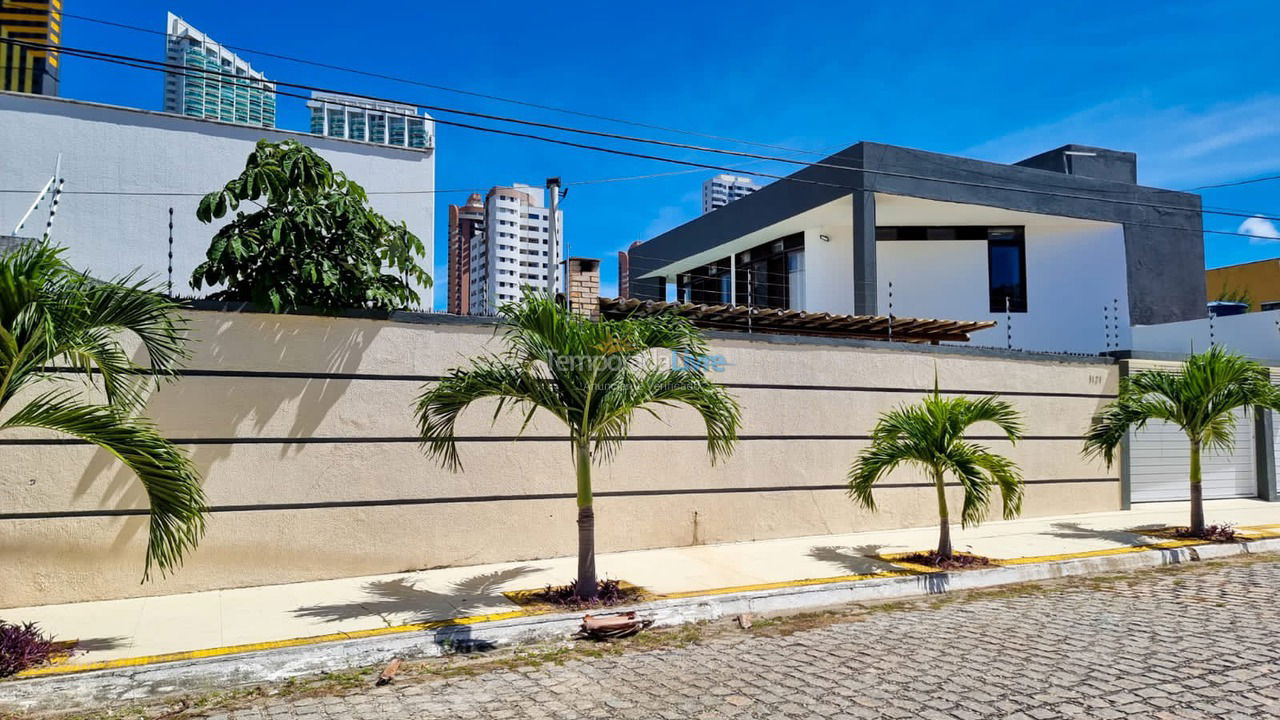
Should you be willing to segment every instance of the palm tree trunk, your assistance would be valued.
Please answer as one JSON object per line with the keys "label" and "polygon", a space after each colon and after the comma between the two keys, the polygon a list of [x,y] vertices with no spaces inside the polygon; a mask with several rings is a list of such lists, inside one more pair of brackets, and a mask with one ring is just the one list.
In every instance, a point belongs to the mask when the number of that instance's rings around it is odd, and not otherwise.
{"label": "palm tree trunk", "polygon": [[1190,502],[1191,506],[1190,529],[1191,533],[1198,535],[1204,534],[1204,517],[1201,460],[1201,442],[1197,439],[1192,439],[1190,445]]}
{"label": "palm tree trunk", "polygon": [[934,470],[934,478],[939,508],[940,530],[937,554],[941,559],[950,559],[953,553],[950,535],[948,508],[945,493],[944,477],[942,470]]}
{"label": "palm tree trunk", "polygon": [[575,446],[575,458],[577,478],[578,534],[578,565],[577,582],[575,594],[581,599],[594,600],[598,593],[598,587],[595,563],[595,552],[594,513],[592,505],[591,462],[588,444],[584,441],[576,441]]}

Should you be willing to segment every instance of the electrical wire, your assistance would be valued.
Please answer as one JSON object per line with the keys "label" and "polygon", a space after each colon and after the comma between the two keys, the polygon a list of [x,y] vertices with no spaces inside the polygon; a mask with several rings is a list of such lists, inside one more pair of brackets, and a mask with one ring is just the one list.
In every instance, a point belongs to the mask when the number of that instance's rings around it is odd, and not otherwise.
{"label": "electrical wire", "polygon": [[1280,180],[1280,175],[1275,175],[1257,178],[1230,182],[1199,186],[1191,189],[1194,190],[1199,190],[1239,186],[1269,181]]}
{"label": "electrical wire", "polygon": [[[786,162],[854,171],[874,175],[882,175],[1031,194],[1045,195],[1195,213],[1198,208],[1116,199],[1102,199],[1085,195],[1000,185],[819,163],[815,163],[707,148],[618,136],[614,138],[679,146],[700,151],[732,154],[760,160]],[[529,139],[623,156],[682,165],[690,167],[771,178],[777,180],[852,190],[864,190],[860,187],[796,177],[772,174],[593,145],[498,128],[487,127],[436,118],[434,122],[467,129]],[[214,74],[244,80],[240,76],[213,70],[192,70],[182,66],[96,51],[12,39],[0,38],[0,42],[40,49],[55,49],[70,55],[124,66],[197,78]],[[409,105],[413,103],[281,81],[270,81],[275,84],[375,101]],[[1257,218],[1280,221],[1280,217],[1256,213],[1201,209],[1201,212],[1247,218]],[[1130,223],[1161,229],[1182,230],[1186,228],[1148,223]],[[274,94],[308,100],[306,96],[276,89]],[[354,109],[368,109],[358,105],[327,100],[331,104]],[[1222,231],[1204,231],[1217,234],[1256,237],[1250,234]],[[485,117],[519,123],[529,122],[480,114]],[[418,117],[410,114],[385,111],[389,116]],[[469,115],[466,111],[445,110]]]}
{"label": "electrical wire", "polygon": [[[583,117],[667,132],[803,154],[822,155],[821,151],[806,150],[678,128],[614,117],[461,89],[349,67],[300,58],[247,47],[221,43],[214,43],[225,48],[306,65],[454,93],[458,94]],[[97,18],[63,12],[62,17],[83,20],[88,22],[156,35],[174,37],[168,32]]]}

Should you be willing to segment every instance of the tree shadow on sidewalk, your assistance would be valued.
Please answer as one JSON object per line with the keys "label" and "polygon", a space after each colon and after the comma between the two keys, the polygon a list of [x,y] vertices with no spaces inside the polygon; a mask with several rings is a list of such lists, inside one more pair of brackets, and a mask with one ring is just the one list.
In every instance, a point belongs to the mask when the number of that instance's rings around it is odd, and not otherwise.
{"label": "tree shadow on sidewalk", "polygon": [[1103,540],[1114,543],[1120,546],[1133,546],[1151,543],[1151,538],[1140,531],[1160,529],[1166,526],[1159,524],[1144,525],[1128,530],[1113,530],[1099,529],[1086,527],[1077,522],[1058,522],[1051,525],[1052,530],[1048,534],[1053,537],[1076,540]]}
{"label": "tree shadow on sidewalk", "polygon": [[877,574],[897,570],[892,564],[878,557],[878,552],[885,546],[876,544],[868,544],[857,546],[813,546],[807,554],[812,559],[831,564],[841,569],[845,574],[852,575]]}
{"label": "tree shadow on sidewalk", "polygon": [[293,611],[294,616],[334,622],[369,617],[379,617],[389,626],[453,619],[466,616],[486,607],[508,602],[502,595],[503,586],[507,583],[543,569],[526,565],[474,576],[454,583],[448,592],[438,592],[417,587],[412,578],[406,577],[369,582],[362,588],[368,598],[347,603],[326,604],[301,607]]}

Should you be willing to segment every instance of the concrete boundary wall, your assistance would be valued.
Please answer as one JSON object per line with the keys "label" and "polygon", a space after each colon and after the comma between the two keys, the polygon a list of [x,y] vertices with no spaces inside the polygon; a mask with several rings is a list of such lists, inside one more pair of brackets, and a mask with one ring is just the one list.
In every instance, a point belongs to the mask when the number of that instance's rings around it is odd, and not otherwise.
{"label": "concrete boundary wall", "polygon": [[[417,316],[414,322],[191,310],[195,355],[180,380],[155,392],[147,408],[168,436],[187,448],[204,475],[211,511],[208,534],[180,571],[162,580],[139,585],[145,537],[145,500],[137,481],[105,453],[76,440],[39,432],[8,432],[0,437],[0,608],[277,583],[567,555],[575,550],[573,475],[569,450],[557,421],[538,417],[521,437],[518,417],[491,423],[491,404],[465,413],[458,429],[464,473],[449,473],[427,460],[418,447],[411,405],[423,385],[480,352],[496,348],[493,324]],[[640,416],[618,457],[596,471],[598,545],[601,552],[931,525],[937,512],[927,477],[910,469],[894,474],[877,493],[879,513],[860,510],[845,495],[844,475],[881,411],[920,397],[938,382],[944,392],[1007,397],[1027,415],[1027,439],[1013,448],[990,427],[977,432],[982,441],[1018,460],[1028,482],[1025,517],[1119,509],[1119,471],[1080,458],[1081,441],[1090,417],[1115,394],[1119,366],[1108,360],[838,340],[755,337],[713,334],[713,348],[729,365],[713,379],[728,385],[745,410],[742,442],[728,462],[710,466],[696,416],[688,410],[663,412],[664,423]]]}

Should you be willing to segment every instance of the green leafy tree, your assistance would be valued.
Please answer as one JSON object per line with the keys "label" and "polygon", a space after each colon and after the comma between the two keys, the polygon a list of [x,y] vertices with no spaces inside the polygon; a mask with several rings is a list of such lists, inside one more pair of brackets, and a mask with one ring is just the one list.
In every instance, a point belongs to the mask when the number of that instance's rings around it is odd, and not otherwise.
{"label": "green leafy tree", "polygon": [[[431,277],[416,261],[426,251],[421,241],[402,223],[393,224],[369,207],[366,191],[306,146],[292,140],[274,143],[262,140],[248,157],[244,171],[224,187],[201,198],[196,217],[207,224],[234,211],[234,218],[214,235],[205,261],[193,271],[192,287],[224,285],[211,298],[252,302],[281,312],[305,306],[325,311],[359,308],[394,310],[416,305],[421,300],[411,283],[430,287]],[[247,212],[240,209],[243,203],[253,203],[258,209]]]}
{"label": "green leafy tree", "polygon": [[700,332],[689,321],[670,315],[594,321],[573,314],[546,297],[527,291],[522,301],[503,306],[505,352],[472,358],[469,368],[451,370],[445,379],[427,387],[416,403],[420,429],[428,454],[456,472],[462,468],[455,442],[455,425],[462,411],[477,400],[496,398],[495,417],[509,409],[523,414],[522,431],[539,410],[566,424],[576,469],[578,541],[577,595],[585,600],[597,597],[597,582],[591,465],[611,459],[625,439],[637,410],[657,416],[657,408],[685,405],[697,412],[705,423],[708,452],[713,463],[732,452],[740,424],[740,408],[731,396],[700,373],[664,366],[653,350],[670,351],[691,358],[707,357],[707,346]]}
{"label": "green leafy tree", "polygon": [[1143,370],[1121,380],[1118,396],[1094,418],[1085,440],[1084,453],[1087,457],[1102,457],[1109,467],[1113,464],[1115,452],[1131,429],[1140,429],[1153,419],[1168,422],[1180,427],[1189,440],[1190,532],[1202,536],[1205,530],[1203,500],[1201,457],[1204,449],[1229,449],[1233,446],[1237,411],[1259,407],[1280,410],[1280,392],[1271,383],[1268,369],[1249,359],[1216,346],[1205,352],[1189,356],[1178,371]]}
{"label": "green leafy tree", "polygon": [[[0,431],[26,427],[56,431],[81,438],[110,452],[134,472],[146,492],[151,509],[144,581],[154,565],[163,573],[176,568],[185,552],[194,548],[204,531],[205,502],[199,477],[186,454],[161,436],[153,423],[137,414],[149,389],[158,379],[168,377],[187,356],[184,325],[177,305],[128,277],[105,283],[71,269],[59,250],[45,243],[29,243],[0,254]],[[145,352],[146,365],[133,361],[121,338],[131,334]],[[95,390],[105,396],[105,403],[92,401],[86,394]],[[49,370],[61,366],[77,371],[69,374]]]}
{"label": "green leafy tree", "polygon": [[874,485],[902,464],[914,465],[927,472],[935,486],[940,522],[937,556],[949,560],[953,555],[950,531],[950,516],[945,490],[945,477],[949,473],[959,481],[963,490],[962,527],[977,526],[988,512],[994,489],[1000,492],[1004,519],[1012,519],[1020,513],[1024,486],[1019,470],[1013,461],[965,438],[965,434],[973,425],[986,422],[995,424],[1014,444],[1022,437],[1023,427],[1019,413],[1007,402],[993,396],[975,400],[963,397],[943,398],[935,385],[935,391],[919,403],[896,408],[883,414],[873,430],[870,444],[857,458],[848,474],[850,496],[867,509],[876,510],[873,492]]}

